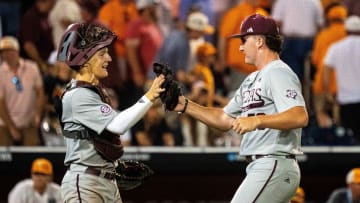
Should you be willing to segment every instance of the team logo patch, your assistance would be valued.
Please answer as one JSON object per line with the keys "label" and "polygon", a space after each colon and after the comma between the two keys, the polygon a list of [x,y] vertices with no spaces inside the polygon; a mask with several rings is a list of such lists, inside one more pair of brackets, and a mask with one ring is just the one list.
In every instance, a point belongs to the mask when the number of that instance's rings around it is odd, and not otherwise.
{"label": "team logo patch", "polygon": [[286,90],[286,97],[295,99],[297,95],[297,92],[294,90]]}
{"label": "team logo patch", "polygon": [[107,105],[103,105],[100,107],[100,111],[104,114],[106,114],[110,112],[111,110],[111,108]]}

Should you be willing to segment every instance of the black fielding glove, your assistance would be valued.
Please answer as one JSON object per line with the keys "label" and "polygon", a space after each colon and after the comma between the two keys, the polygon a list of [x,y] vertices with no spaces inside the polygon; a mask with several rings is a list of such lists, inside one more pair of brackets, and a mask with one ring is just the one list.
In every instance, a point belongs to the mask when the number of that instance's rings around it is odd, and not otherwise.
{"label": "black fielding glove", "polygon": [[161,87],[165,89],[165,91],[160,94],[160,98],[165,107],[165,110],[171,111],[175,109],[175,108],[178,103],[178,99],[182,94],[181,88],[179,83],[175,80],[175,76],[174,74],[168,65],[161,63],[155,62],[153,65],[153,69],[154,73],[158,76],[162,73],[165,77],[165,80]]}

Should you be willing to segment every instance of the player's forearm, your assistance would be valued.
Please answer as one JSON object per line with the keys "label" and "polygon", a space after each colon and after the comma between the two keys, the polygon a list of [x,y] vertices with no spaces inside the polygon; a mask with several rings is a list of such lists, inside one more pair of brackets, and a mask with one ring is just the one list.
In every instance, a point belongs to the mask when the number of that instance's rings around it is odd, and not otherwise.
{"label": "player's forearm", "polygon": [[287,130],[305,127],[308,123],[308,115],[306,110],[305,107],[298,106],[290,109],[284,112],[278,114],[270,115],[265,115],[255,116],[259,119],[259,123],[257,127],[258,129],[267,128],[282,130]]}
{"label": "player's forearm", "polygon": [[152,102],[145,96],[143,96],[139,101],[132,106],[128,108],[120,113],[107,125],[106,129],[114,133],[121,134],[123,134],[134,125],[142,118],[152,105]]}
{"label": "player's forearm", "polygon": [[224,113],[222,108],[218,108],[206,107],[199,105],[193,102],[189,101],[186,111],[186,113],[193,117],[210,126],[216,128],[220,130],[225,131],[229,130],[232,126],[232,121],[233,123],[234,119]]}

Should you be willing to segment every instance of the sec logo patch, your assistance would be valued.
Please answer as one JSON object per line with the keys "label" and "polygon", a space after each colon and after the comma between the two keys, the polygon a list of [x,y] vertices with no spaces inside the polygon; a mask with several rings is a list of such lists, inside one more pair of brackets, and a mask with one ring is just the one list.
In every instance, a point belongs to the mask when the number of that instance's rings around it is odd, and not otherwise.
{"label": "sec logo patch", "polygon": [[296,99],[297,93],[295,90],[287,90],[286,93],[286,97]]}
{"label": "sec logo patch", "polygon": [[105,114],[109,114],[107,113],[111,112],[111,107],[110,107],[107,105],[102,105],[100,108],[101,113]]}

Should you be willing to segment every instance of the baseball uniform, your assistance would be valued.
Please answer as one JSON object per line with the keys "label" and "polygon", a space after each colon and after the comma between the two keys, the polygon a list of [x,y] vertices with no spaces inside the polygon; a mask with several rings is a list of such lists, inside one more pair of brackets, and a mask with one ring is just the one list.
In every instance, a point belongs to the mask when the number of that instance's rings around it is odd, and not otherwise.
{"label": "baseball uniform", "polygon": [[[114,178],[112,180],[84,173],[88,166],[98,168],[104,171],[114,172],[115,163],[104,159],[95,149],[91,140],[83,139],[74,139],[65,137],[66,147],[65,165],[69,167],[61,183],[62,194],[66,200],[72,200],[77,203],[81,199],[86,202],[121,202],[120,195]],[[105,128],[114,118],[118,114],[110,106],[102,101],[100,96],[95,92],[87,88],[75,88],[65,93],[62,100],[63,108],[62,121],[64,124],[64,130],[69,131],[76,131],[83,130],[85,126],[100,134]],[[72,80],[70,85],[74,86],[76,81]]]}
{"label": "baseball uniform", "polygon": [[[280,203],[282,199],[290,199],[296,191],[300,181],[300,170],[294,156],[301,153],[301,128],[284,131],[266,128],[249,132],[243,135],[240,150],[240,155],[252,159],[246,170],[247,176],[235,193],[231,203],[246,202]],[[282,60],[275,60],[270,63],[260,70],[252,73],[246,78],[229,103],[224,108],[224,112],[232,117],[246,117],[250,116],[278,114],[296,106],[305,106],[304,98],[301,94],[301,84],[295,73]]]}

